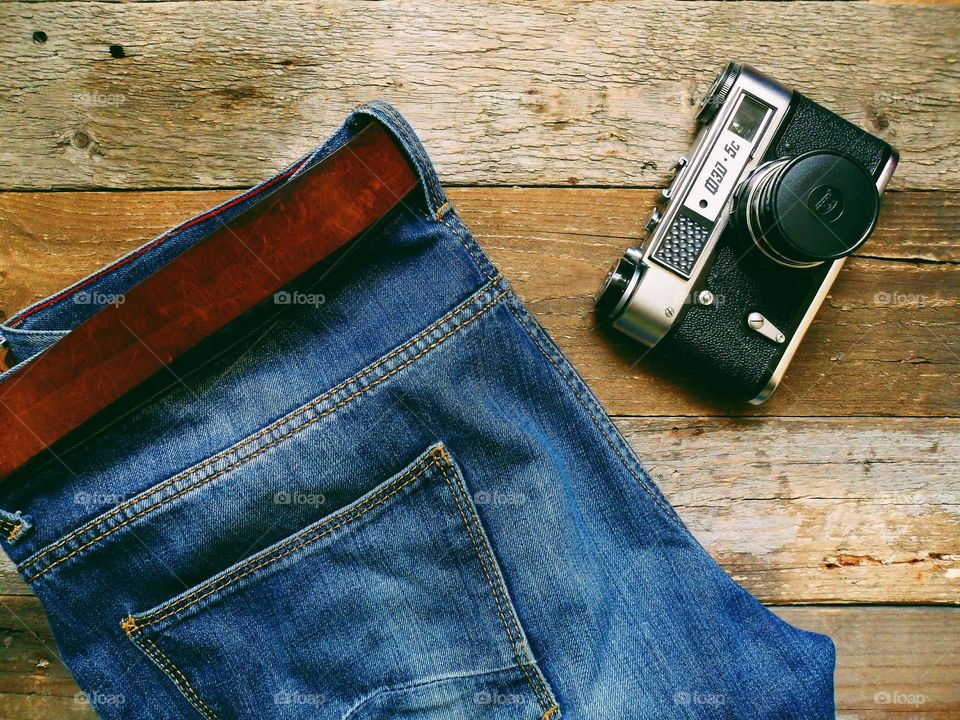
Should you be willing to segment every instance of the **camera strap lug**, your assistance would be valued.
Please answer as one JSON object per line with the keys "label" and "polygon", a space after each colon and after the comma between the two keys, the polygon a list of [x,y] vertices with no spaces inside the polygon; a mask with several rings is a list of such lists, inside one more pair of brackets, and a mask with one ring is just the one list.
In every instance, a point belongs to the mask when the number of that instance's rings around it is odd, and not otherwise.
{"label": "camera strap lug", "polygon": [[683,169],[688,163],[687,157],[680,157],[673,168],[674,176],[669,186],[661,191],[661,197],[665,200],[669,200],[673,197],[674,188],[676,187]]}
{"label": "camera strap lug", "polygon": [[651,216],[643,228],[649,233],[652,233],[659,224],[662,218],[662,214],[659,208],[655,207],[652,212]]}

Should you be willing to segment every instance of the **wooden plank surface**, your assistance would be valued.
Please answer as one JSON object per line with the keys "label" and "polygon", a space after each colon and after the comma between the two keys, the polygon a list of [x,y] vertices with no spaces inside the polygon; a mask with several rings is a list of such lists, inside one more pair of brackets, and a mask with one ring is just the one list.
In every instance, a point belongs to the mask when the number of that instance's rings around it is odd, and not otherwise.
{"label": "wooden plank surface", "polygon": [[960,419],[622,418],[618,424],[691,530],[731,575],[765,603],[960,603],[960,444]]}
{"label": "wooden plank surface", "polygon": [[[618,424],[654,478],[696,536],[729,573],[764,603],[960,603],[960,450],[960,419],[897,419],[803,418],[759,419],[674,417],[670,418],[619,418]],[[30,594],[5,558],[0,564],[0,594]]]}
{"label": "wooden plank surface", "polygon": [[[956,640],[960,635],[960,613],[945,609],[872,607],[833,608],[829,607],[776,607],[777,614],[795,625],[830,635],[837,646],[838,667],[835,679],[839,720],[873,720],[894,717],[904,720],[945,720],[956,718],[960,702],[960,649]],[[60,661],[38,601],[32,597],[0,597],[0,700],[3,704],[0,717],[22,720],[93,720],[97,716],[88,707]]]}
{"label": "wooden plank surface", "polygon": [[[960,233],[960,210],[957,193],[888,194],[882,230],[844,268],[773,399],[758,408],[730,402],[710,393],[671,364],[648,355],[640,346],[616,332],[598,330],[593,315],[593,296],[609,264],[631,242],[635,243],[654,200],[652,195],[636,191],[509,189],[498,190],[474,189],[452,195],[471,228],[614,415],[716,414],[785,415],[955,415],[960,405],[960,305],[956,239]],[[924,224],[925,213],[937,218]]]}
{"label": "wooden plank surface", "polygon": [[897,718],[901,720],[956,720],[960,711],[960,612],[950,609],[873,607],[845,608],[817,607],[792,607],[774,609],[785,620],[804,628],[827,634],[834,640],[837,650],[838,665],[835,677],[838,720],[878,720],[882,718]]}
{"label": "wooden plank surface", "polygon": [[[593,316],[593,296],[610,263],[632,242],[638,241],[655,197],[653,191],[613,189],[453,188],[451,198],[477,237],[584,375],[612,413],[624,415],[716,415],[823,416],[854,415],[951,416],[960,408],[960,248],[960,192],[888,193],[880,230],[845,267],[775,397],[758,408],[714,396],[670,364],[648,356],[641,347],[618,333],[598,329]],[[0,290],[0,309],[6,314],[75,280],[182,219],[230,196],[224,191],[134,193],[1,193],[0,203],[0,272],[6,274]]]}
{"label": "wooden plank surface", "polygon": [[[955,481],[960,460],[960,435],[956,419],[842,417],[859,397],[853,392],[848,406],[814,392],[811,409],[829,417],[795,418],[668,417],[620,417],[617,422],[696,535],[733,576],[766,603],[956,603],[960,597],[960,505]],[[568,351],[576,334],[601,346],[610,341],[592,330],[588,297],[609,256],[637,237],[652,191],[457,188],[449,194],[483,244]],[[79,277],[185,217],[229,196],[227,191],[131,193],[7,193],[0,196],[0,271],[5,272],[0,307],[6,312]],[[895,710],[898,717],[947,718],[960,708],[953,691],[958,677],[955,652],[930,675],[925,669],[944,628],[928,621],[930,610],[913,610],[907,627],[887,615],[864,619],[859,608],[823,608],[807,623],[834,636],[841,648],[837,685],[842,718],[880,718]],[[956,287],[957,196],[952,193],[896,193],[889,196],[883,228],[865,249],[863,261],[890,268],[889,272],[944,272],[938,298],[918,301],[914,310],[929,306],[930,316],[954,343],[957,336],[956,300],[947,290]],[[38,668],[28,673],[20,666],[1,676],[0,696],[16,718],[92,717],[56,660],[37,656]],[[668,414],[672,404],[644,386],[657,381],[641,369],[622,383],[640,393],[628,408],[636,415]],[[0,597],[7,603],[33,599],[5,560],[0,566]],[[577,333],[557,334],[557,320],[567,315],[567,297],[580,306],[570,321]],[[896,699],[924,695],[922,708],[874,702],[879,692]],[[592,383],[608,403],[621,385]],[[45,631],[41,614],[33,612],[31,630]],[[889,413],[899,409],[888,399],[877,407]],[[916,292],[902,277],[892,287]],[[578,366],[586,372],[602,363],[580,361]],[[948,396],[945,409],[957,408],[956,394]],[[881,306],[877,312],[896,312],[897,306]],[[897,650],[892,656],[878,636]],[[898,333],[897,349],[903,350],[903,333]]]}
{"label": "wooden plank surface", "polygon": [[[832,635],[838,647],[837,700],[841,720],[946,720],[960,717],[960,609],[960,561],[960,299],[960,5],[956,2],[673,2],[666,0],[524,3],[517,0],[388,0],[376,3],[255,0],[248,2],[0,2],[0,134],[0,226],[0,318],[82,276],[170,226],[260,180],[323,139],[353,105],[378,96],[396,103],[421,134],[446,184],[456,206],[479,240],[593,387],[663,490],[704,545],[733,576],[789,622]],[[903,156],[876,235],[846,266],[776,396],[757,410],[719,399],[619,335],[596,328],[591,296],[614,257],[640,239],[656,193],[693,136],[695,106],[717,69],[729,60],[748,61],[899,147]],[[57,657],[39,604],[5,558],[0,563],[0,720],[95,717]],[[42,192],[52,189],[131,190],[135,192]]]}
{"label": "wooden plank surface", "polygon": [[5,3],[0,58],[5,74],[0,103],[0,187],[206,187],[251,184],[317,143],[356,103],[379,97],[395,102],[416,125],[448,183],[647,186],[663,182],[677,156],[689,148],[696,103],[718,69],[736,54],[898,146],[904,158],[892,185],[899,188],[953,189],[960,166],[957,41],[960,11],[956,5],[894,5],[852,2],[824,6],[818,3],[622,1],[533,3],[504,0],[450,0],[440,8],[429,0],[372,3],[255,1],[232,3]]}

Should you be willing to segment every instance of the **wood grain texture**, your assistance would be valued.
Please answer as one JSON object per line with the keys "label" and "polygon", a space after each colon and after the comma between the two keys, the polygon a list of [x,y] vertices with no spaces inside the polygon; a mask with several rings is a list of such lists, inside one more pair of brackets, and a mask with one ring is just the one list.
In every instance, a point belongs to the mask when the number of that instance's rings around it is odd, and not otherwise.
{"label": "wood grain texture", "polygon": [[[960,604],[960,471],[960,419],[620,418],[617,424],[696,537],[733,577],[766,603],[921,603]],[[6,558],[0,564],[0,594],[30,594]]]}
{"label": "wood grain texture", "polygon": [[960,603],[960,487],[960,420],[749,418],[620,418],[620,428],[693,533],[729,573],[756,596],[769,603]]}
{"label": "wood grain texture", "polygon": [[[790,623],[832,636],[838,649],[838,668],[835,676],[838,720],[872,720],[895,717],[905,720],[947,720],[960,714],[960,647],[955,640],[960,636],[960,613],[947,609],[915,608],[880,608],[780,607],[774,611]],[[84,701],[59,659],[38,601],[31,597],[0,597],[0,702],[5,718],[24,720],[48,720],[52,718],[75,720],[95,720],[96,716]],[[98,691],[122,703],[126,699],[110,687]],[[702,688],[702,693],[710,693],[710,688]]]}
{"label": "wood grain texture", "polygon": [[0,595],[0,716],[6,720],[49,720],[53,718],[68,720],[96,720],[96,715],[60,659],[42,607],[36,597],[13,597]]}
{"label": "wood grain texture", "polygon": [[[224,2],[0,2],[0,134],[0,188],[14,190],[0,195],[0,318],[78,278],[192,214],[235,194],[222,188],[250,186],[323,140],[353,105],[379,96],[396,104],[417,127],[445,183],[459,185],[449,195],[480,241],[592,386],[697,537],[730,573],[789,622],[832,636],[838,648],[837,695],[839,720],[953,720],[960,717],[960,608],[960,585],[960,371],[960,63],[958,2],[743,2],[450,0]],[[731,59],[750,62],[898,147],[903,155],[876,234],[845,269],[776,396],[757,410],[711,397],[665,362],[644,358],[637,345],[594,325],[591,297],[613,258],[640,239],[656,193],[638,188],[662,186],[693,137],[695,104],[720,66]],[[0,719],[33,720],[96,718],[60,661],[38,601],[4,558],[0,562]],[[51,189],[185,189],[181,192],[28,192]]]}
{"label": "wood grain texture", "polygon": [[[0,63],[6,70],[0,102],[0,187],[142,188],[250,185],[324,138],[354,104],[379,97],[396,103],[423,135],[446,183],[647,186],[663,183],[676,157],[690,147],[696,103],[718,69],[735,53],[900,148],[903,157],[893,187],[950,189],[960,169],[960,109],[957,33],[960,28],[960,8],[954,5],[899,6],[857,2],[831,4],[828,22],[819,3],[629,1],[528,3],[502,0],[453,0],[439,8],[431,1],[253,2],[125,4],[77,2],[0,4]],[[111,56],[110,45],[122,46],[122,57]],[[43,43],[31,39],[38,29],[47,35]]]}
{"label": "wood grain texture", "polygon": [[813,631],[828,634],[835,642],[838,660],[835,678],[838,720],[878,720],[882,718],[898,718],[902,720],[955,720],[960,713],[960,612],[953,609],[912,608],[863,608],[791,607],[775,609],[776,613],[789,622]]}
{"label": "wood grain texture", "polygon": [[889,194],[878,232],[843,269],[774,397],[759,408],[730,403],[619,333],[598,328],[593,315],[593,296],[609,264],[628,246],[639,239],[654,196],[630,190],[552,190],[521,188],[513,189],[465,189],[452,195],[467,224],[614,415],[737,414],[781,416],[859,415],[954,416],[960,408],[960,297],[960,265],[956,260],[960,223],[960,196],[955,193]]}
{"label": "wood grain texture", "polygon": [[[630,244],[638,241],[655,197],[653,191],[613,189],[453,188],[449,195],[479,240],[584,375],[611,412],[624,415],[861,415],[954,416],[960,408],[960,248],[960,193],[888,193],[879,230],[858,256],[848,262],[776,395],[757,409],[707,394],[702,386],[667,363],[646,355],[642,348],[618,333],[598,329],[592,311],[594,293],[608,266]],[[0,193],[0,309],[6,314],[66,285],[178,222],[230,196],[225,190],[139,193]]]}

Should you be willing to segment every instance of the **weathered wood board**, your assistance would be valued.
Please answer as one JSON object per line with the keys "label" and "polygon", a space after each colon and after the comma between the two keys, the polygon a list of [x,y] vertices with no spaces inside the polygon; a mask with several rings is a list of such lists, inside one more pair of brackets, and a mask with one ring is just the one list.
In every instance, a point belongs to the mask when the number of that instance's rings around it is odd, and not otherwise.
{"label": "weathered wood board", "polygon": [[[893,143],[904,155],[894,188],[953,189],[960,166],[957,83],[960,7],[939,4],[900,6],[868,3],[731,3],[649,0],[533,3],[504,0],[455,0],[438,7],[428,0],[371,3],[254,1],[239,3],[190,3],[117,4],[96,2],[6,3],[0,61],[6,72],[0,96],[0,187],[156,188],[233,186],[253,183],[323,139],[353,105],[378,97],[397,104],[421,133],[447,182],[485,184],[650,186],[664,181],[677,156],[689,148],[696,105],[717,71],[729,60],[743,58]],[[35,31],[45,32],[45,42],[33,41]]]}
{"label": "weathered wood board", "polygon": [[[766,603],[921,603],[960,604],[960,484],[960,419],[901,419],[795,418],[757,419],[672,417],[668,418],[620,418],[618,424],[654,478],[698,538],[730,574]],[[0,563],[0,595],[29,593],[5,558]]]}
{"label": "weathered wood board", "polygon": [[[871,720],[894,717],[904,720],[952,720],[960,707],[960,652],[955,639],[960,636],[960,613],[948,609],[873,607],[792,607],[775,608],[776,613],[795,625],[830,635],[837,646],[838,667],[835,679],[839,720]],[[38,601],[32,597],[0,597],[0,717],[12,720],[94,720],[95,715],[61,663]]]}
{"label": "weathered wood board", "polygon": [[[639,241],[642,225],[654,202],[654,192],[641,190],[453,188],[449,194],[469,226],[533,310],[565,350],[612,413],[626,415],[858,415],[949,416],[960,410],[960,249],[960,193],[889,193],[880,229],[858,256],[848,261],[776,395],[759,409],[723,398],[621,335],[598,328],[592,313],[593,296],[610,263],[632,242]],[[8,314],[80,277],[181,220],[230,196],[228,191],[134,193],[1,193],[0,203],[0,311]]]}
{"label": "weathered wood board", "polygon": [[[789,622],[831,635],[838,646],[837,699],[840,720],[951,720],[960,717],[960,608],[960,554],[960,44],[960,1],[895,2],[619,1],[411,0],[378,2],[252,0],[248,2],[0,2],[0,137],[0,271],[0,318],[80,277],[176,223],[269,175],[325,138],[353,105],[375,97],[395,102],[420,133],[447,186],[451,198],[482,244],[589,382],[696,536],[733,576]],[[718,396],[621,336],[596,326],[592,297],[610,262],[639,238],[660,187],[694,135],[696,104],[717,70],[729,60],[748,61],[895,145],[903,153],[876,235],[847,264],[776,396],[754,409]],[[0,720],[94,719],[57,655],[39,604],[4,557],[0,562]]]}

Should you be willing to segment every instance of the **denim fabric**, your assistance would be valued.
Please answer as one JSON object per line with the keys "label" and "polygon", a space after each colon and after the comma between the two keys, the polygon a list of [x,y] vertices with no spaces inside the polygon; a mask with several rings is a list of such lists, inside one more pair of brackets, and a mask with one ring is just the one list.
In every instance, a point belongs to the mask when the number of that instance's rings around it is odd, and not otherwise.
{"label": "denim fabric", "polygon": [[0,488],[6,549],[45,606],[62,656],[103,719],[116,720],[279,718],[297,720],[406,718],[410,720],[672,718],[832,718],[834,650],[829,639],[784,624],[729,578],[690,535],[583,381],[489,262],[452,209],[417,138],[392,108],[378,102],[358,109],[331,140],[266,183],[180,226],[100,272],[11,319],[2,330],[16,358],[23,362],[97,309],[88,297],[118,295],[252,202],[333,151],[367,122],[381,121],[395,134],[420,172],[421,186],[405,203],[350,248],[210,338]]}

